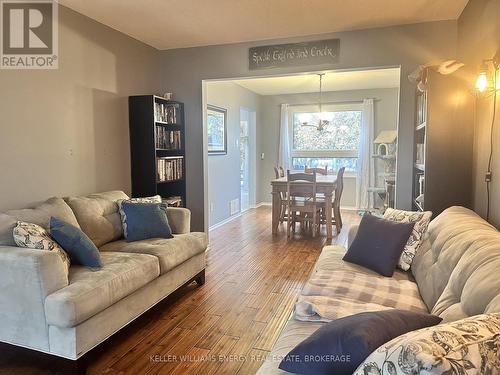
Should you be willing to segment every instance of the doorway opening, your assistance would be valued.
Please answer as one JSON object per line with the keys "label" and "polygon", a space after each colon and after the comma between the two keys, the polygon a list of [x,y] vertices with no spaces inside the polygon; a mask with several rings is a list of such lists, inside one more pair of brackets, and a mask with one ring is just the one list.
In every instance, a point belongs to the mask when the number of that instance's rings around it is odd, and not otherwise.
{"label": "doorway opening", "polygon": [[255,186],[254,182],[255,174],[253,168],[256,164],[252,161],[255,160],[255,132],[256,112],[242,107],[240,110],[240,137],[239,141],[240,149],[240,211],[243,212],[252,207],[255,203]]}
{"label": "doorway opening", "polygon": [[[280,166],[293,172],[303,171],[307,168],[326,168],[331,175],[336,175],[340,169],[345,168],[343,193],[340,208],[361,211],[379,211],[395,205],[400,88],[401,75],[399,66],[359,70],[324,71],[297,74],[247,78],[203,81],[204,136],[206,143],[206,202],[209,229],[221,225],[249,209],[263,205],[271,205],[271,182],[275,178],[275,168]],[[208,121],[209,110],[215,107],[225,114],[220,116],[215,128]],[[214,152],[209,149],[217,144],[221,152]]]}

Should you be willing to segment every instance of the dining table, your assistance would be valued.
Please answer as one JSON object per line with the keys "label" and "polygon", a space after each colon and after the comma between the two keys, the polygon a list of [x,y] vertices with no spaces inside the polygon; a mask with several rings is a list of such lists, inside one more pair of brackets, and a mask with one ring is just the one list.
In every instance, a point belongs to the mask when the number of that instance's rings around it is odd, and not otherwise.
{"label": "dining table", "polygon": [[[327,239],[332,239],[333,235],[332,213],[333,203],[333,197],[336,187],[337,179],[337,175],[317,175],[316,180],[317,196],[324,196],[326,202],[325,207],[326,213],[325,215],[326,221]],[[277,235],[279,225],[280,213],[282,202],[282,196],[285,196],[287,191],[287,176],[271,180],[272,192],[272,233]],[[307,184],[312,182],[303,181],[303,183]]]}

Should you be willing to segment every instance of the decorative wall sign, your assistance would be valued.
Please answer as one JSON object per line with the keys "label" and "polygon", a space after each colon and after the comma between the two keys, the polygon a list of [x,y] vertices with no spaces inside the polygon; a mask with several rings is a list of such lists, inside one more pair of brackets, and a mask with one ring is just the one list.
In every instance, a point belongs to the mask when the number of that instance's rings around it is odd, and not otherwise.
{"label": "decorative wall sign", "polygon": [[249,49],[249,69],[253,70],[293,66],[329,64],[339,62],[340,43],[340,39],[329,39],[325,40],[307,42],[253,47]]}

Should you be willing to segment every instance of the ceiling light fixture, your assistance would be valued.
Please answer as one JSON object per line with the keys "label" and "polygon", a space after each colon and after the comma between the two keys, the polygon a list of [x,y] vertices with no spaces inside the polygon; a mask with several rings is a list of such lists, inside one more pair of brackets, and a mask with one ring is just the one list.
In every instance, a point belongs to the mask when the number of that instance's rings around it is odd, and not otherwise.
{"label": "ceiling light fixture", "polygon": [[318,73],[319,79],[319,116],[318,123],[316,124],[312,124],[307,121],[302,123],[302,126],[305,126],[316,127],[318,131],[322,131],[322,130],[331,123],[328,119],[327,121],[327,115],[323,112],[322,107],[322,80],[325,73]]}

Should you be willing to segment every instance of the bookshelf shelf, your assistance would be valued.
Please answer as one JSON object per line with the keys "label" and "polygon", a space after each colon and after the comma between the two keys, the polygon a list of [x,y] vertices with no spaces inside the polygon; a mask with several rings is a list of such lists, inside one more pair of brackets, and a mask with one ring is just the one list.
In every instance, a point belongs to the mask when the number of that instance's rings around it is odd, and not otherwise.
{"label": "bookshelf shelf", "polygon": [[174,183],[181,182],[184,180],[182,179],[175,179],[175,180],[159,181],[155,182],[158,184],[163,184]]}
{"label": "bookshelf shelf", "polygon": [[162,121],[155,120],[155,124],[159,126],[170,127],[181,127],[184,125],[177,123],[170,123]]}
{"label": "bookshelf shelf", "polygon": [[153,95],[129,96],[129,116],[131,159],[132,193],[133,197],[140,197],[156,195],[160,195],[164,201],[175,202],[175,206],[186,206],[185,132],[184,115],[184,104],[176,101],[169,101],[161,97]]}

